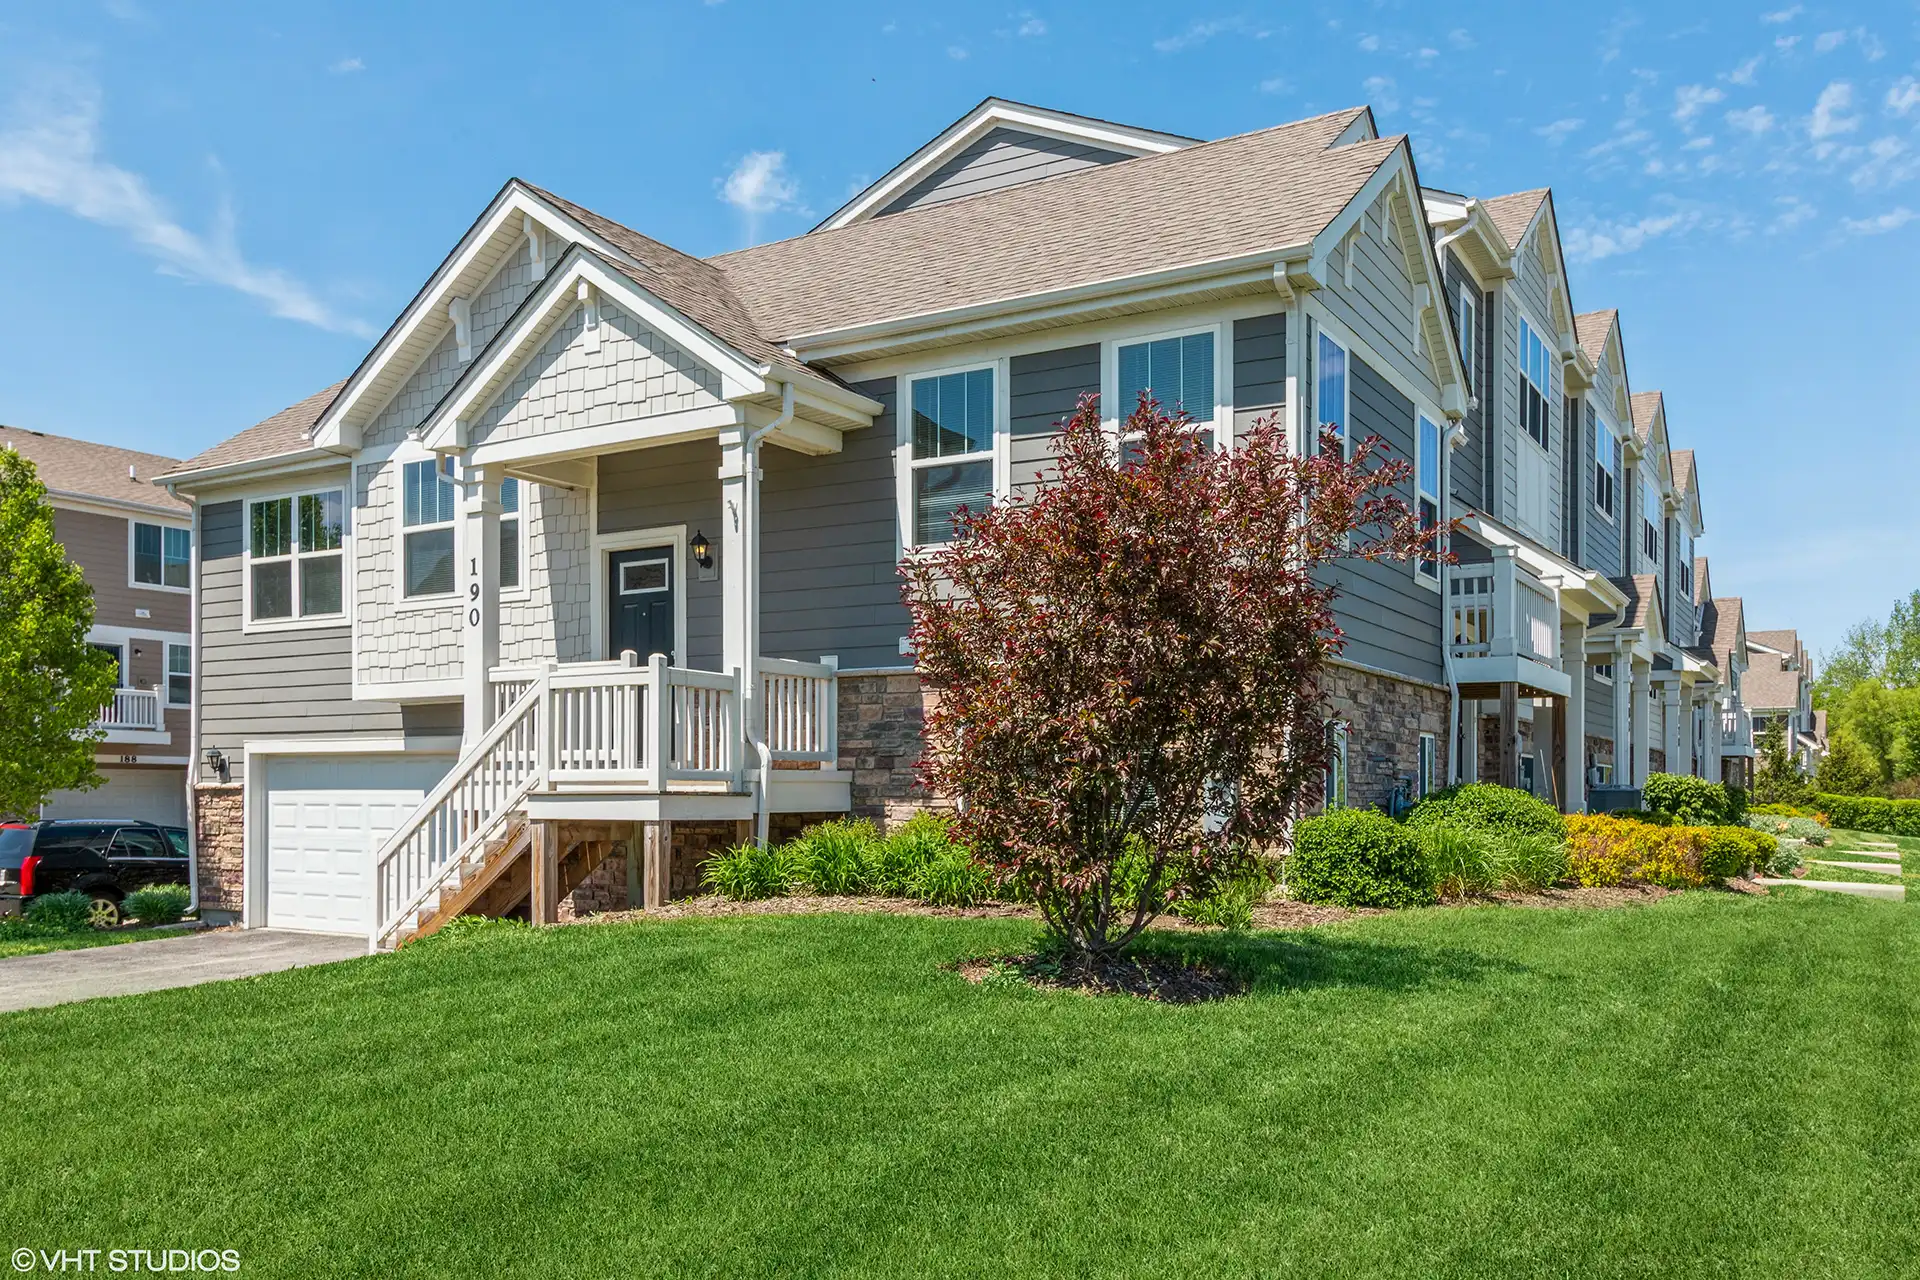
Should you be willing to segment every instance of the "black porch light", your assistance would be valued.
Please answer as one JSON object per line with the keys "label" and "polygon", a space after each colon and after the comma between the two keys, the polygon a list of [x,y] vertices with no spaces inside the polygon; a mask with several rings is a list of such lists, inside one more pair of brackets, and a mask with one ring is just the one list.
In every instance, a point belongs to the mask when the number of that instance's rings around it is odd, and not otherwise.
{"label": "black porch light", "polygon": [[713,564],[711,552],[711,545],[703,532],[696,531],[689,548],[692,556],[696,564],[703,569],[711,568]]}

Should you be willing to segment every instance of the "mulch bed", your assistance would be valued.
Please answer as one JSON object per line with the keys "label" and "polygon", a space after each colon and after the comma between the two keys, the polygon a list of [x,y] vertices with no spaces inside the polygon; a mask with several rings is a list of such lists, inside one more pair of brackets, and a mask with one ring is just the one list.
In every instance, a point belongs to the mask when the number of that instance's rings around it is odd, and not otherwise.
{"label": "mulch bed", "polygon": [[1088,967],[1064,968],[1056,957],[1031,954],[972,958],[949,966],[966,980],[977,985],[998,977],[1014,978],[1041,990],[1076,992],[1091,995],[1128,995],[1168,1004],[1200,1003],[1244,994],[1247,984],[1224,968],[1148,954],[1098,962]]}

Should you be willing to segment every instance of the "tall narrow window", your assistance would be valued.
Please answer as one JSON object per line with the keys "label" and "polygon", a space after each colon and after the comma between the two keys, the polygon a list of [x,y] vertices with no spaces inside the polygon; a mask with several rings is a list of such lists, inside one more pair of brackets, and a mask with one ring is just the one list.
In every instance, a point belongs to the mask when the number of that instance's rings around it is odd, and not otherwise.
{"label": "tall narrow window", "polygon": [[501,516],[499,522],[499,539],[500,584],[503,590],[518,588],[521,580],[521,538],[520,485],[517,479],[509,477],[501,482],[500,489]]}
{"label": "tall narrow window", "polygon": [[1309,449],[1318,450],[1321,430],[1332,429],[1340,439],[1343,451],[1351,451],[1347,426],[1349,406],[1348,391],[1348,351],[1322,330],[1319,336],[1317,351],[1316,396],[1317,428]]}
{"label": "tall narrow window", "polygon": [[1435,735],[1430,733],[1422,733],[1419,738],[1417,787],[1418,798],[1424,799],[1433,792],[1436,770],[1437,740]]}
{"label": "tall narrow window", "polygon": [[1550,448],[1549,412],[1551,383],[1549,349],[1525,318],[1520,320],[1521,400],[1521,418],[1528,435],[1543,449]]}
{"label": "tall narrow window", "polygon": [[167,657],[167,682],[168,704],[174,706],[185,706],[191,704],[191,647],[185,644],[168,643],[166,647]]}
{"label": "tall narrow window", "polygon": [[1660,564],[1660,526],[1664,516],[1660,495],[1651,482],[1643,477],[1642,484],[1642,539],[1644,556],[1654,571],[1658,571]]}
{"label": "tall narrow window", "polygon": [[1167,414],[1183,412],[1196,424],[1212,423],[1215,413],[1215,383],[1214,334],[1210,331],[1119,346],[1117,350],[1119,402],[1115,411],[1123,421],[1135,411],[1142,393],[1150,394]]}
{"label": "tall narrow window", "polygon": [[1343,721],[1328,721],[1326,728],[1327,754],[1327,768],[1324,780],[1324,808],[1329,811],[1348,807],[1348,727]]}
{"label": "tall narrow window", "polygon": [[994,373],[989,367],[913,380],[911,388],[912,412],[911,463],[911,531],[914,545],[951,541],[956,514],[964,510],[984,512],[990,502],[993,484],[992,445],[994,414]]}
{"label": "tall narrow window", "polygon": [[1473,291],[1463,280],[1457,292],[1456,323],[1462,363],[1466,373],[1467,390],[1471,391],[1477,379],[1476,359],[1477,345],[1477,307]]}
{"label": "tall narrow window", "polygon": [[[1417,501],[1418,514],[1422,530],[1437,530],[1439,523],[1439,506],[1442,436],[1439,426],[1424,414],[1418,414]],[[1416,561],[1418,574],[1436,583],[1439,576],[1439,548],[1437,540],[1428,545]]]}
{"label": "tall narrow window", "polygon": [[1680,528],[1679,533],[1676,558],[1678,562],[1679,577],[1683,595],[1686,600],[1691,601],[1694,593],[1693,558],[1693,545],[1691,533],[1684,528]]}
{"label": "tall narrow window", "polygon": [[1596,416],[1593,433],[1594,460],[1594,504],[1599,511],[1611,520],[1615,514],[1616,492],[1615,449],[1617,443],[1609,426]]}
{"label": "tall narrow window", "polygon": [[248,504],[249,617],[257,622],[338,615],[343,612],[344,492],[334,489],[253,501]]}
{"label": "tall narrow window", "polygon": [[455,537],[456,501],[452,457],[406,463],[403,473],[404,595],[410,598],[452,594],[455,588]]}
{"label": "tall narrow window", "polygon": [[134,555],[133,580],[136,584],[184,589],[190,586],[191,530],[136,522],[133,526]]}

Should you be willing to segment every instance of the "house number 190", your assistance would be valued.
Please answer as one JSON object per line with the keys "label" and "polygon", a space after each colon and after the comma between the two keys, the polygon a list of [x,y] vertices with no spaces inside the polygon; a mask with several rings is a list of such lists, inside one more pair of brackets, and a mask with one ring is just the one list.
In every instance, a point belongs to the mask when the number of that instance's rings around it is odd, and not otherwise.
{"label": "house number 190", "polygon": [[480,624],[480,612],[478,605],[481,595],[481,585],[478,579],[478,571],[477,558],[470,560],[471,570],[471,577],[468,595],[472,604],[467,615],[468,626],[477,628]]}

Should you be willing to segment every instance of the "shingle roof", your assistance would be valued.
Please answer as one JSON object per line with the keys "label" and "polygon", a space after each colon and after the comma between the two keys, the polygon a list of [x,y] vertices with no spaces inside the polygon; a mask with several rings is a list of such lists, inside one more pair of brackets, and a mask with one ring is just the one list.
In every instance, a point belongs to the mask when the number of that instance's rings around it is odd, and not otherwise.
{"label": "shingle roof", "polygon": [[155,478],[178,464],[170,457],[0,425],[0,447],[9,447],[34,463],[40,479],[50,491],[187,512],[191,506],[152,483]]}
{"label": "shingle roof", "polygon": [[1643,443],[1649,440],[1657,416],[1663,409],[1663,392],[1656,390],[1631,394],[1630,400],[1631,413],[1635,434]]}
{"label": "shingle roof", "polygon": [[1715,597],[1705,602],[1702,608],[1701,630],[1721,667],[1726,668],[1730,663],[1739,640],[1744,614],[1744,605],[1742,597]]}
{"label": "shingle roof", "polygon": [[1617,624],[1623,627],[1640,628],[1645,627],[1649,611],[1657,608],[1659,592],[1657,577],[1651,574],[1609,577],[1609,581],[1621,590],[1627,599]]}
{"label": "shingle roof", "polygon": [[1550,192],[1548,188],[1540,188],[1486,199],[1479,202],[1507,243],[1509,250],[1515,249]]}
{"label": "shingle roof", "polygon": [[1694,452],[1690,450],[1673,450],[1670,455],[1670,464],[1674,486],[1677,492],[1686,493],[1693,479],[1694,467]]}
{"label": "shingle roof", "polygon": [[1580,314],[1575,317],[1575,330],[1577,343],[1597,365],[1601,362],[1607,339],[1618,313],[1616,308]]}
{"label": "shingle roof", "polygon": [[1696,603],[1711,603],[1711,588],[1708,557],[1703,555],[1694,557],[1693,566],[1693,575]]}
{"label": "shingle roof", "polygon": [[767,336],[775,340],[985,303],[1306,243],[1329,223],[1403,141],[1395,137],[1330,146],[1364,107],[1247,134],[1083,170],[722,255],[715,259]]}
{"label": "shingle roof", "polygon": [[1751,642],[1792,654],[1799,653],[1800,647],[1796,629],[1788,629],[1749,631],[1748,637]]}
{"label": "shingle roof", "polygon": [[260,460],[303,450],[310,446],[310,431],[324,414],[345,383],[343,379],[174,467],[170,473],[189,472]]}

